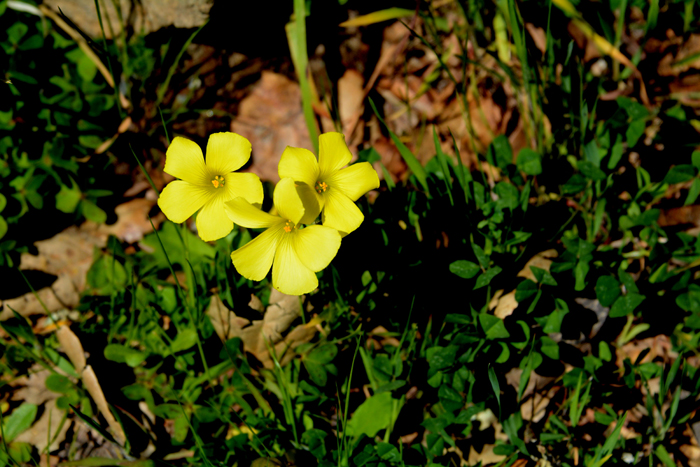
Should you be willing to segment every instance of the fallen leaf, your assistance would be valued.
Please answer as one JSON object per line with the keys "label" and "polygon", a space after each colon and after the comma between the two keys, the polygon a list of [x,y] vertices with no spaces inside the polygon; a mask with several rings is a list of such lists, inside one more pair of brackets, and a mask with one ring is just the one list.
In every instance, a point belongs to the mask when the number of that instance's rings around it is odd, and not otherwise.
{"label": "fallen leaf", "polygon": [[213,295],[206,313],[209,317],[216,333],[224,341],[234,337],[239,337],[243,341],[245,351],[249,352],[268,368],[272,368],[274,363],[269,354],[269,347],[272,347],[281,364],[287,363],[295,355],[294,350],[297,346],[310,341],[317,331],[316,325],[318,320],[310,320],[307,324],[296,326],[283,338],[283,334],[301,313],[301,297],[285,295],[273,289],[270,295],[270,301],[262,320],[249,320],[238,316],[226,307],[217,295]]}
{"label": "fallen leaf", "polygon": [[67,432],[73,423],[71,419],[66,419],[66,411],[57,408],[54,399],[47,401],[41,416],[30,428],[15,438],[15,442],[26,442],[35,446],[39,452],[46,450],[48,440],[52,440],[51,444],[47,447],[49,452],[57,450],[65,439]]}
{"label": "fallen leaf", "polygon": [[77,373],[81,373],[86,365],[85,353],[79,339],[67,325],[59,327],[56,333],[57,338],[61,347],[61,350],[66,354],[73,365]]}
{"label": "fallen leaf", "polygon": [[277,182],[279,178],[277,168],[280,156],[287,146],[306,148],[312,148],[303,114],[299,85],[280,74],[263,71],[260,80],[249,95],[241,101],[238,115],[231,125],[231,131],[240,134],[248,139],[253,147],[251,171],[262,179]]}
{"label": "fallen leaf", "polygon": [[518,307],[518,303],[515,298],[516,291],[514,290],[507,294],[502,296],[498,301],[494,311],[494,315],[500,319],[504,319],[512,314],[514,310]]}
{"label": "fallen leaf", "polygon": [[537,282],[535,277],[530,267],[533,266],[549,271],[550,266],[552,262],[552,258],[556,258],[558,254],[557,250],[553,249],[549,249],[536,254],[531,258],[517,275],[517,277],[522,277]]}
{"label": "fallen leaf", "polygon": [[43,404],[45,402],[56,398],[61,395],[47,389],[45,383],[46,379],[52,372],[36,364],[32,368],[27,376],[21,376],[12,381],[10,385],[17,388],[12,394],[11,400],[17,400],[37,405]]}
{"label": "fallen leaf", "polygon": [[86,274],[93,262],[93,252],[95,247],[101,248],[105,246],[104,240],[95,236],[91,231],[72,226],[49,239],[40,241],[35,243],[39,255],[33,255],[26,253],[21,255],[20,270],[36,270],[57,276],[56,281],[50,286],[37,291],[38,298],[32,293],[0,302],[3,307],[0,313],[0,320],[5,320],[13,316],[10,307],[23,316],[28,316],[32,314],[46,314],[42,302],[51,313],[65,308],[72,308],[78,305],[81,293],[86,287]]}
{"label": "fallen leaf", "polygon": [[115,211],[117,218],[117,222],[111,225],[103,224],[96,225],[88,220],[80,229],[95,229],[93,234],[106,240],[109,235],[114,235],[120,240],[129,243],[135,243],[143,239],[144,235],[153,231],[151,220],[156,229],[165,217],[160,213],[149,220],[149,212],[155,205],[157,201],[144,198],[136,198],[116,206]]}
{"label": "fallen leaf", "polygon": [[338,81],[337,87],[338,103],[338,109],[343,129],[343,133],[348,136],[353,129],[364,108],[363,104],[365,95],[363,88],[364,77],[359,72],[353,69],[348,69]]}

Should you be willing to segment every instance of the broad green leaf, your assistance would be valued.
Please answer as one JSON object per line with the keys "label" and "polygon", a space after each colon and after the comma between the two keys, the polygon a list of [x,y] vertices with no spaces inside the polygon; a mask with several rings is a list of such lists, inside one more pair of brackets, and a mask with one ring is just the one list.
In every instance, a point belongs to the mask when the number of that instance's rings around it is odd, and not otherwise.
{"label": "broad green leaf", "polygon": [[197,343],[197,330],[190,328],[188,328],[178,332],[176,337],[173,341],[170,350],[174,353],[190,349]]}
{"label": "broad green leaf", "polygon": [[356,438],[362,434],[364,434],[371,438],[375,436],[380,431],[388,427],[391,421],[391,410],[389,410],[393,402],[390,392],[382,392],[371,397],[363,402],[355,411],[349,421],[347,427],[347,434],[352,437]]}
{"label": "broad green leaf", "polygon": [[475,290],[488,285],[495,276],[499,274],[503,270],[498,266],[494,266],[494,267],[486,271],[478,277],[475,285],[473,290]]}
{"label": "broad green leaf", "polygon": [[106,359],[120,363],[125,363],[131,367],[135,367],[141,364],[147,358],[148,354],[144,352],[119,344],[108,344],[104,350],[104,355]]}
{"label": "broad green leaf", "polygon": [[495,161],[497,166],[502,169],[505,169],[508,165],[513,163],[513,155],[512,148],[508,139],[505,135],[498,135],[491,143],[491,147],[488,149],[492,150],[495,155]]}
{"label": "broad green leaf", "polygon": [[666,183],[670,185],[674,184],[681,183],[688,181],[692,179],[697,175],[698,169],[691,165],[684,164],[682,165],[677,165],[671,168],[664,178],[662,183]]}
{"label": "broad green leaf", "polygon": [[533,295],[536,294],[539,289],[536,283],[528,279],[524,279],[516,288],[515,300],[520,303],[521,302]]}
{"label": "broad green leaf", "polygon": [[621,293],[620,284],[613,276],[608,275],[599,277],[596,283],[595,288],[596,295],[601,305],[605,307],[612,305]]}
{"label": "broad green leaf", "polygon": [[486,335],[487,339],[494,340],[492,339],[507,338],[511,336],[506,329],[502,319],[487,313],[481,313],[479,316],[479,322]]}
{"label": "broad green leaf", "polygon": [[464,260],[459,260],[450,264],[449,267],[450,272],[462,278],[467,279],[472,279],[475,275],[481,271],[480,267],[476,264],[472,262]]}
{"label": "broad green leaf", "polygon": [[539,153],[529,148],[522,148],[518,154],[516,165],[518,169],[528,175],[535,176],[542,173],[541,157]]}
{"label": "broad green leaf", "polygon": [[633,312],[642,302],[646,296],[631,292],[624,296],[622,296],[617,298],[610,310],[609,317],[620,317],[625,316]]}
{"label": "broad green leaf", "polygon": [[65,185],[61,185],[60,191],[56,195],[56,208],[61,211],[67,213],[74,213],[82,197],[82,194],[80,189],[71,177],[71,188]]}
{"label": "broad green leaf", "polygon": [[519,192],[516,187],[509,183],[504,182],[500,182],[495,186],[495,191],[498,196],[498,204],[513,211],[518,205],[519,203]]}
{"label": "broad green leaf", "polygon": [[62,394],[67,394],[74,389],[73,383],[65,376],[56,373],[52,373],[46,378],[45,382],[46,388],[51,391],[56,392]]}
{"label": "broad green leaf", "polygon": [[605,173],[591,162],[587,160],[583,160],[578,162],[577,166],[581,173],[591,180],[598,181],[606,179]]}
{"label": "broad green leaf", "polygon": [[38,409],[37,405],[25,402],[15,409],[12,412],[9,416],[3,416],[3,424],[4,442],[9,444],[19,435],[30,427],[34,421]]}

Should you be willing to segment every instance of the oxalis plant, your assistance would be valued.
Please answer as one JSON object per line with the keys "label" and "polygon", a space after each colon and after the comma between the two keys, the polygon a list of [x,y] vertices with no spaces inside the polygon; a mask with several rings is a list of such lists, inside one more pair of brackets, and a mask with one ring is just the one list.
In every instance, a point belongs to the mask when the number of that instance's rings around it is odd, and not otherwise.
{"label": "oxalis plant", "polygon": [[[341,133],[324,133],[319,138],[319,160],[307,149],[288,147],[282,154],[278,168],[280,179],[273,192],[274,213],[262,212],[263,188],[260,179],[255,174],[235,172],[249,160],[252,146],[247,139],[235,133],[224,132],[211,135],[207,145],[206,162],[198,145],[182,137],[175,138],[166,153],[165,172],[180,179],[169,183],[159,196],[158,203],[164,214],[173,222],[182,223],[197,211],[196,225],[199,236],[205,241],[213,241],[227,236],[236,224],[249,228],[265,230],[253,240],[231,253],[232,262],[239,274],[250,280],[262,281],[272,268],[272,286],[284,294],[301,295],[313,291],[319,284],[315,273],[326,268],[337,254],[342,238],[359,227],[365,218],[354,202],[368,191],[379,187],[379,179],[373,167],[366,161],[344,168],[352,158]],[[321,214],[322,224],[315,224]]]}

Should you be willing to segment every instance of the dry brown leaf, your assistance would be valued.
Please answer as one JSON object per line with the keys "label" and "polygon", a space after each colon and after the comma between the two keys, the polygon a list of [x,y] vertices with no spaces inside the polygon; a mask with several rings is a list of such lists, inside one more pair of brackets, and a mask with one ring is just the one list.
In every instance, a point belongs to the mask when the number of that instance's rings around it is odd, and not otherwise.
{"label": "dry brown leaf", "polygon": [[273,289],[270,298],[270,304],[267,308],[262,320],[249,320],[236,316],[234,312],[227,309],[219,297],[214,295],[206,312],[210,319],[217,335],[224,341],[234,337],[239,337],[243,341],[245,351],[250,352],[268,368],[272,368],[273,362],[269,354],[268,346],[272,347],[277,357],[281,358],[280,363],[284,364],[294,357],[294,350],[297,346],[310,341],[317,332],[316,323],[313,319],[308,324],[296,326],[283,339],[282,335],[301,312],[301,299],[297,296],[286,295]]}
{"label": "dry brown leaf", "polygon": [[[95,235],[104,238],[105,242],[109,235],[113,235],[123,241],[130,243],[134,243],[143,239],[144,235],[153,231],[148,215],[150,211],[157,201],[144,198],[136,198],[116,206],[115,211],[117,218],[117,222],[111,225],[103,224],[98,225],[88,221],[80,229],[95,229]],[[156,216],[152,217],[153,224],[157,229],[159,224],[165,219],[161,212]]]}
{"label": "dry brown leaf", "polygon": [[[118,16],[113,1],[100,2],[100,7],[105,9],[102,13],[103,21],[110,21],[111,24],[104,24],[104,31],[107,38],[111,38],[111,30],[118,34],[121,30],[120,17],[133,19],[131,25],[135,31],[141,31],[144,35],[169,26],[188,29],[196,28],[203,25],[207,20],[207,15],[212,5],[208,0],[141,0],[137,2],[121,0],[120,5],[121,11]],[[44,3],[57,11],[59,9],[84,32],[94,39],[102,36],[100,25],[96,20],[95,6],[94,2],[87,0],[48,0]]]}
{"label": "dry brown leaf", "polygon": [[47,389],[45,383],[46,379],[52,372],[36,364],[31,369],[28,376],[22,376],[12,381],[10,385],[18,388],[12,394],[11,399],[26,402],[37,405],[42,404],[47,401],[58,398],[60,394],[51,391]]}
{"label": "dry brown leaf", "polygon": [[552,258],[556,258],[558,254],[557,250],[553,249],[549,249],[534,255],[517,275],[517,277],[522,277],[537,282],[535,277],[530,268],[531,265],[548,271],[552,262]]}
{"label": "dry brown leaf", "polygon": [[657,70],[660,76],[677,76],[692,69],[700,69],[700,56],[697,55],[700,51],[700,34],[691,34],[685,42],[673,53],[668,53],[659,61]]}
{"label": "dry brown leaf", "polygon": [[53,441],[48,447],[49,452],[57,450],[65,439],[66,434],[73,422],[68,419],[64,419],[67,411],[56,408],[55,400],[48,400],[45,405],[44,410],[40,418],[31,426],[29,430],[25,431],[18,436],[15,441],[29,443],[35,446],[39,452],[46,450],[49,439]]}
{"label": "dry brown leaf", "polygon": [[34,243],[38,250],[38,255],[21,254],[20,270],[38,270],[57,276],[57,280],[49,287],[37,291],[38,299],[32,292],[20,297],[2,301],[3,308],[0,314],[0,320],[5,320],[13,316],[11,308],[24,316],[35,314],[46,314],[39,298],[45,304],[49,312],[77,306],[80,292],[84,290],[86,285],[86,274],[92,264],[93,258],[93,251],[95,247],[103,248],[105,241],[95,236],[89,231],[73,226],[49,239]]}
{"label": "dry brown leaf", "polygon": [[280,156],[287,146],[306,148],[312,148],[302,109],[299,85],[280,74],[263,71],[261,79],[255,86],[250,95],[241,101],[238,115],[231,125],[231,131],[242,135],[250,141],[253,147],[251,171],[262,179],[274,182],[279,180],[277,169]]}
{"label": "dry brown leaf", "polygon": [[495,445],[486,444],[488,445],[484,445],[481,452],[477,452],[474,447],[475,446],[470,446],[468,460],[467,458],[468,465],[475,465],[481,461],[481,465],[485,465],[500,462],[507,457],[504,455],[498,455],[493,452]]}
{"label": "dry brown leaf", "polygon": [[81,373],[86,365],[85,353],[79,339],[72,331],[69,326],[65,325],[58,328],[56,335],[63,352],[66,354],[73,365],[77,373]]}
{"label": "dry brown leaf", "polygon": [[494,311],[494,315],[500,319],[504,319],[512,314],[518,306],[518,302],[516,301],[515,296],[516,291],[514,290],[504,295],[499,299]]}
{"label": "dry brown leaf", "polygon": [[115,440],[119,443],[123,445],[126,439],[123,429],[109,409],[105,396],[95,374],[93,369],[89,365],[84,368],[82,375],[83,384],[95,403],[98,409],[109,425]]}
{"label": "dry brown leaf", "polygon": [[338,81],[337,87],[338,91],[338,109],[343,129],[343,133],[349,136],[358,119],[364,110],[364,92],[363,87],[364,79],[361,73],[353,69],[348,69]]}

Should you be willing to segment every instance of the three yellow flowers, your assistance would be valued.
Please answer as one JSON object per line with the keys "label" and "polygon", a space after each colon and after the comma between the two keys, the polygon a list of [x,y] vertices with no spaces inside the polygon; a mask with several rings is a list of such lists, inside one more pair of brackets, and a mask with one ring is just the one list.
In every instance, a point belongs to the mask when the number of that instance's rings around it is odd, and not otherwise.
{"label": "three yellow flowers", "polygon": [[[265,228],[264,232],[231,254],[232,262],[239,274],[251,280],[263,280],[272,267],[272,285],[281,292],[292,295],[299,295],[310,292],[319,285],[315,273],[328,266],[340,247],[341,237],[357,229],[364,218],[354,202],[366,192],[379,186],[378,175],[368,162],[358,163],[346,168],[352,157],[341,133],[324,133],[319,138],[319,159],[306,149],[286,147],[277,169],[281,180],[274,189],[273,201],[277,216],[260,210],[263,199],[262,183],[256,175],[248,173],[234,173],[250,158],[251,146],[247,139],[237,134],[225,132],[211,135],[208,142],[205,161],[201,150],[196,143],[180,137],[174,139],[166,154],[165,172],[180,179],[169,183],[159,197],[158,204],[168,219],[179,224],[198,211],[196,224],[200,237],[206,241],[214,241],[229,234],[235,223],[247,228]],[[320,213],[323,225],[313,225]]]}

